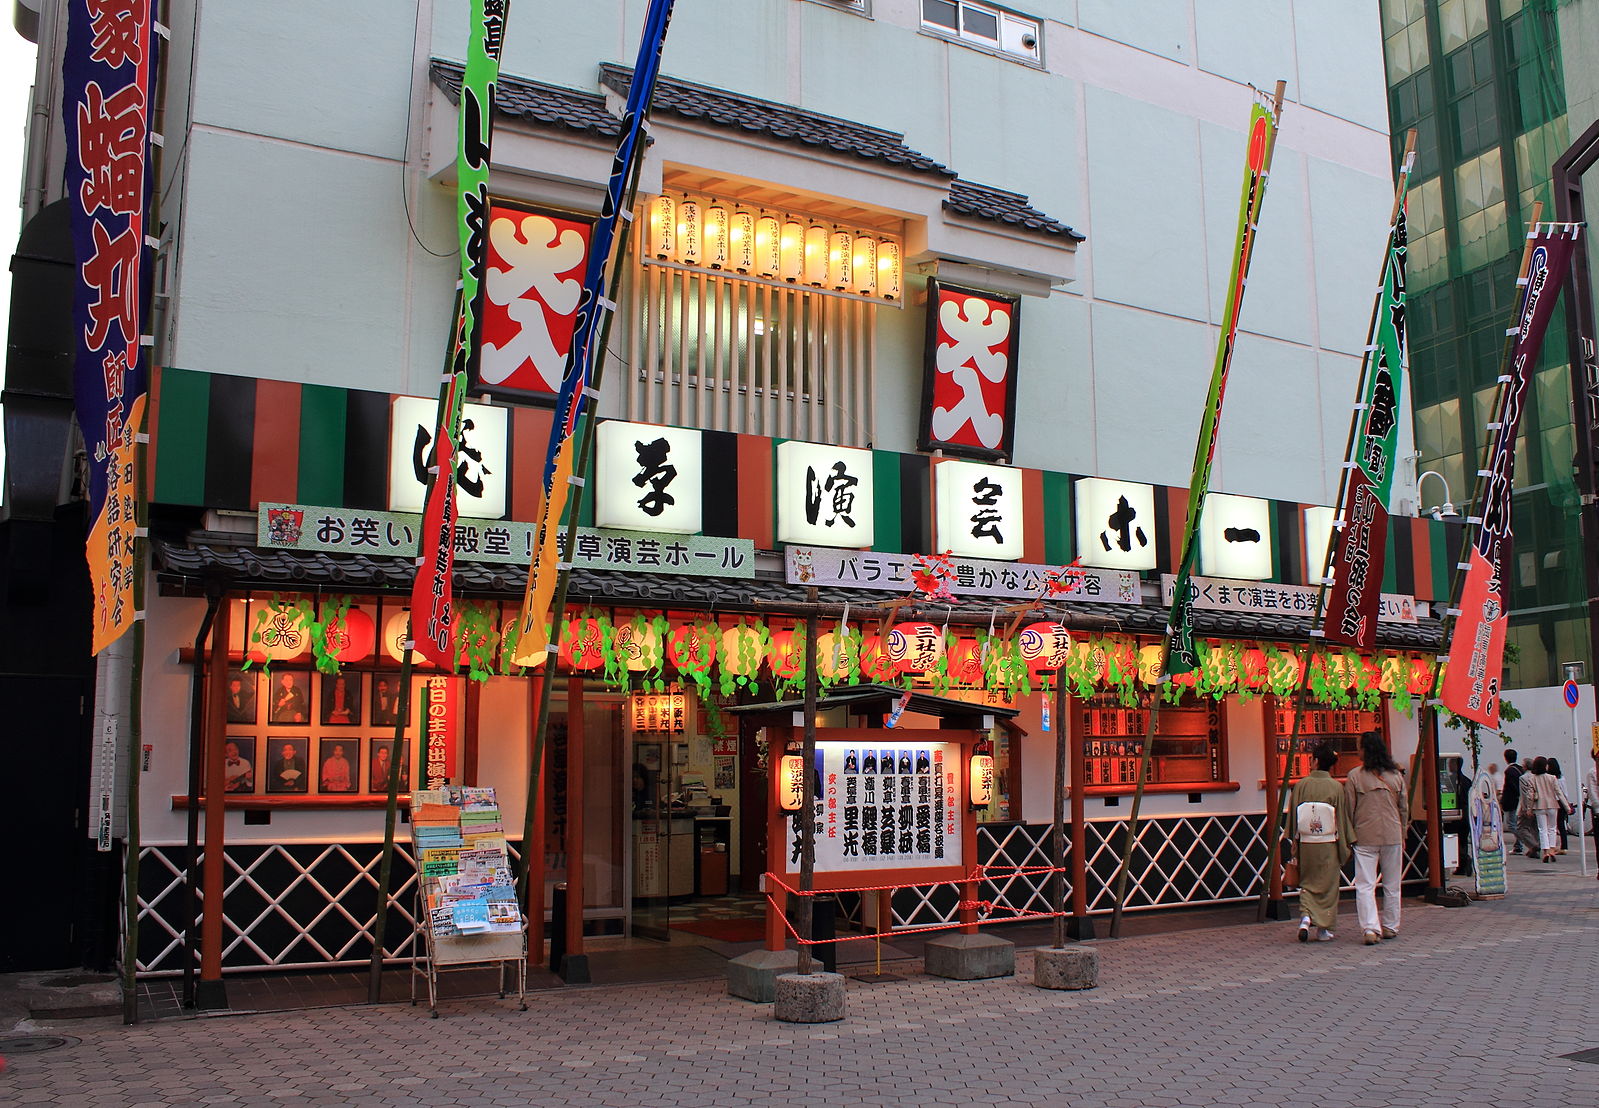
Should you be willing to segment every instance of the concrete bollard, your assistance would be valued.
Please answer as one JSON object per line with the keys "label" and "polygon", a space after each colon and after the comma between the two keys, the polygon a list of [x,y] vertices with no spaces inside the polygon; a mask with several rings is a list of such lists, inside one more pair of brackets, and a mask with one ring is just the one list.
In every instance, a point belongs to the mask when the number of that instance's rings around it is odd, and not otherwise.
{"label": "concrete bollard", "polygon": [[1096,988],[1098,983],[1098,951],[1090,947],[1075,946],[1063,948],[1040,948],[1035,951],[1034,985],[1041,988],[1063,990],[1079,990]]}
{"label": "concrete bollard", "polygon": [[774,1016],[779,1021],[797,1023],[822,1023],[843,1020],[845,1013],[846,993],[844,976],[836,973],[819,972],[804,975],[795,973],[781,975],[776,978]]}
{"label": "concrete bollard", "polygon": [[940,936],[927,942],[924,948],[924,967],[927,974],[956,980],[980,980],[1014,975],[1015,969],[1015,943],[990,935],[957,933]]}
{"label": "concrete bollard", "polygon": [[797,967],[798,952],[792,949],[775,951],[760,949],[729,960],[726,970],[727,994],[759,1003],[772,1003],[776,995],[775,981],[779,975],[795,973]]}

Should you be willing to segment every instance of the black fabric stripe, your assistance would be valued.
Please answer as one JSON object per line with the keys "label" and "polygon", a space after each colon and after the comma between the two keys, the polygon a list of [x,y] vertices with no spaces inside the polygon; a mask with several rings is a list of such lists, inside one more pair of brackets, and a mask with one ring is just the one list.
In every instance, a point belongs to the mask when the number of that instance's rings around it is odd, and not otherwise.
{"label": "black fabric stripe", "polygon": [[387,487],[389,452],[389,414],[391,399],[390,394],[368,391],[349,390],[347,396],[344,456],[344,507],[384,511],[388,508]]}
{"label": "black fabric stripe", "polygon": [[1298,523],[1301,518],[1301,504],[1285,502],[1273,502],[1275,510],[1274,526],[1278,540],[1278,560],[1280,580],[1289,583],[1306,584],[1308,577],[1315,574],[1320,567],[1301,567],[1303,560],[1302,530]]}
{"label": "black fabric stripe", "polygon": [[1390,532],[1393,536],[1393,553],[1395,560],[1395,583],[1397,593],[1414,595],[1416,590],[1414,564],[1413,529],[1415,521],[1406,517],[1391,517],[1390,522]]}
{"label": "black fabric stripe", "polygon": [[738,503],[738,436],[731,432],[705,430],[701,432],[702,450],[702,533],[717,537],[737,537],[739,520]]}
{"label": "black fabric stripe", "polygon": [[1171,563],[1173,558],[1180,559],[1181,553],[1170,554],[1174,540],[1172,529],[1172,512],[1169,487],[1157,484],[1154,488],[1157,562],[1156,573],[1177,573],[1177,566]]}
{"label": "black fabric stripe", "polygon": [[900,459],[900,487],[901,553],[931,553],[933,545],[930,476],[931,458],[918,454],[901,454]]}
{"label": "black fabric stripe", "polygon": [[204,465],[205,473],[205,506],[213,508],[247,510],[251,507],[251,486],[253,463],[253,445],[257,382],[255,378],[216,374],[211,377],[207,413],[209,427]]}

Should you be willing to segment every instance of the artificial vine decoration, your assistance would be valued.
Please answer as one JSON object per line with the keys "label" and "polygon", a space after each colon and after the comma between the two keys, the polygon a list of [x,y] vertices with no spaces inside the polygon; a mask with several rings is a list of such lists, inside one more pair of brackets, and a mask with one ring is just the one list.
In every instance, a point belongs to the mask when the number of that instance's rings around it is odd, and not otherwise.
{"label": "artificial vine decoration", "polygon": [[456,607],[458,638],[460,644],[458,661],[466,664],[470,681],[485,682],[492,675],[500,637],[496,623],[498,611],[496,605],[462,600]]}
{"label": "artificial vine decoration", "polygon": [[[303,594],[282,595],[274,592],[269,602],[255,612],[255,627],[250,634],[250,643],[263,648],[264,659],[260,664],[264,673],[270,674],[273,658],[265,651],[279,646],[294,652],[309,646],[317,671],[335,675],[341,670],[335,647],[330,647],[326,637],[330,623],[344,620],[353,599],[348,595],[330,596],[321,602],[319,615],[317,602]],[[242,667],[247,670],[256,664],[247,650]]]}

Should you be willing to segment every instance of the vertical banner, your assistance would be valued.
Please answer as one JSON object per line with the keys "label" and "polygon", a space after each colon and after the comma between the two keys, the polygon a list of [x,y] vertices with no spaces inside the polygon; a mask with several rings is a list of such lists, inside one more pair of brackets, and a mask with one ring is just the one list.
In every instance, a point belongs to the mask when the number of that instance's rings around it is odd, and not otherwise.
{"label": "vertical banner", "polygon": [[461,267],[461,287],[449,370],[440,398],[430,471],[434,474],[426,501],[411,603],[413,640],[422,656],[444,669],[454,669],[453,535],[457,512],[454,478],[461,427],[461,414],[479,340],[484,270],[486,266],[486,224],[489,211],[488,186],[492,125],[499,61],[509,0],[471,0],[471,25],[460,99],[457,171],[458,225]]}
{"label": "vertical banner", "polygon": [[594,226],[572,339],[557,397],[544,471],[536,539],[525,592],[514,659],[519,666],[539,665],[545,660],[550,639],[548,624],[559,568],[557,535],[575,465],[573,435],[589,397],[595,340],[603,312],[616,308],[605,296],[605,268],[611,253],[619,214],[630,201],[625,195],[636,159],[643,156],[641,135],[659,72],[661,54],[674,0],[650,0],[626,103],[621,131],[601,212]]}
{"label": "vertical banner", "polygon": [[1443,708],[1490,728],[1498,728],[1501,674],[1508,621],[1509,588],[1505,576],[1511,567],[1513,470],[1517,435],[1529,385],[1546,330],[1567,271],[1576,237],[1576,225],[1540,224],[1545,230],[1531,234],[1528,267],[1515,328],[1507,383],[1483,469],[1477,529],[1465,561],[1465,575],[1450,641],[1447,667],[1439,695]]}
{"label": "vertical banner", "polygon": [[1178,674],[1195,670],[1201,665],[1192,635],[1193,590],[1190,580],[1198,547],[1197,539],[1214,456],[1217,435],[1246,283],[1276,135],[1275,110],[1256,100],[1250,118],[1246,168],[1241,198],[1239,223],[1219,346],[1195,452],[1181,559],[1167,631],[1169,657],[1167,673]]}
{"label": "vertical banner", "polygon": [[490,210],[477,388],[518,401],[554,401],[571,345],[593,221],[560,213],[495,205]]}
{"label": "vertical banner", "polygon": [[924,380],[919,449],[991,460],[1012,457],[1019,343],[1019,297],[999,295],[928,281],[927,330],[924,358]]}
{"label": "vertical banner", "polygon": [[1409,162],[1401,173],[1400,202],[1391,234],[1377,306],[1371,366],[1363,387],[1352,446],[1354,454],[1344,505],[1344,526],[1337,536],[1323,633],[1327,640],[1369,649],[1375,645],[1380,590],[1382,585],[1403,376],[1405,329],[1405,279],[1407,240],[1404,194],[1409,178]]}
{"label": "vertical banner", "polygon": [[134,547],[137,515],[135,437],[143,433],[149,370],[141,344],[149,241],[145,224],[149,193],[150,104],[154,63],[149,0],[124,0],[116,5],[92,0],[69,0],[66,54],[63,59],[63,116],[66,137],[65,184],[77,268],[73,308],[76,343],[74,371],[75,409],[87,456],[90,529],[85,547],[93,595],[92,651],[97,654],[129,628],[134,620]]}
{"label": "vertical banner", "polygon": [[427,790],[439,789],[451,782],[458,782],[456,738],[458,731],[457,677],[436,675],[427,678],[425,687],[426,697],[423,734],[423,779]]}

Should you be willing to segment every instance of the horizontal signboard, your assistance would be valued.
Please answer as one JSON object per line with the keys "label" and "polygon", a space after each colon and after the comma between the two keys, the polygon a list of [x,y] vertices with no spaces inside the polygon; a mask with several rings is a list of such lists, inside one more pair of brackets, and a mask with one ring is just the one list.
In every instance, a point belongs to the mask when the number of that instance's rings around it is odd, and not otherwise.
{"label": "horizontal signboard", "polygon": [[[822,547],[789,545],[785,553],[786,580],[792,584],[834,586],[904,592],[912,587],[912,572],[917,568],[915,555]],[[954,574],[947,584],[954,595],[1015,598],[1041,598],[1048,576],[1059,573],[1062,567],[955,557],[949,561]],[[1117,604],[1141,604],[1139,574],[1133,571],[1082,569],[1078,588],[1050,599]]]}
{"label": "horizontal signboard", "polygon": [[[1276,613],[1307,619],[1317,619],[1316,604],[1318,587],[1203,577],[1192,577],[1194,607],[1201,609],[1255,613]],[[1417,622],[1417,602],[1413,596],[1383,593],[1380,598],[1379,621],[1413,624]],[[1168,606],[1172,602],[1176,577],[1165,573],[1162,577],[1162,602]]]}

